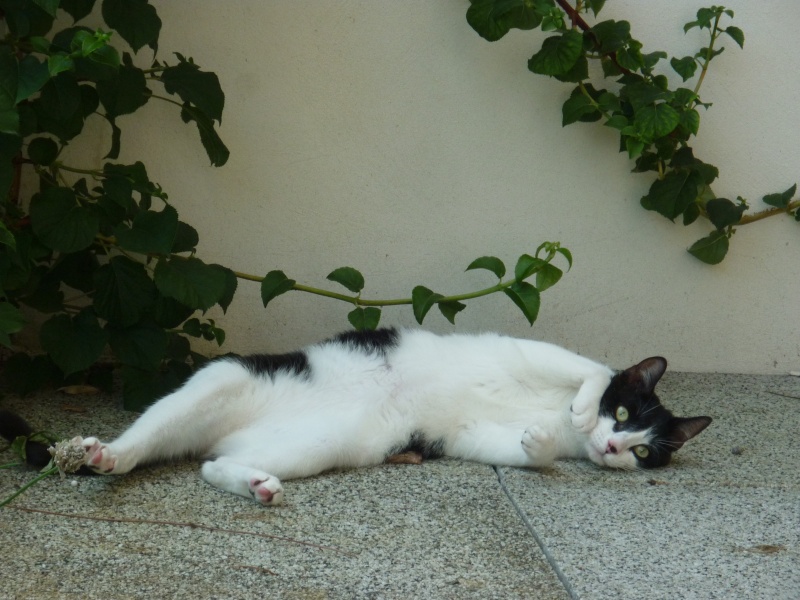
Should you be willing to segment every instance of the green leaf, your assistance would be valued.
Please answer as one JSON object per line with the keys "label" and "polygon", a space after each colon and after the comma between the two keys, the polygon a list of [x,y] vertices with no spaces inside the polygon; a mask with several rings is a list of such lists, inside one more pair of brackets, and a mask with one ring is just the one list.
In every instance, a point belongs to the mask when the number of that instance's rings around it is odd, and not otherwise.
{"label": "green leaf", "polygon": [[18,111],[15,109],[8,109],[6,110],[0,109],[0,133],[15,134],[19,132],[20,128],[20,117]]}
{"label": "green leaf", "polygon": [[421,325],[426,315],[432,307],[439,299],[444,297],[423,286],[416,286],[412,291],[412,306],[414,315],[418,323]]}
{"label": "green leaf", "polygon": [[59,281],[73,288],[87,293],[95,290],[94,276],[99,267],[97,256],[90,248],[81,252],[66,254],[62,254],[53,268],[52,275]]}
{"label": "green leaf", "polygon": [[227,161],[229,157],[229,151],[217,133],[213,126],[213,122],[205,113],[190,105],[184,105],[181,112],[182,119],[187,123],[193,121],[196,123],[202,143],[213,166],[223,166]]}
{"label": "green leaf", "polygon": [[171,251],[173,253],[190,252],[194,250],[199,242],[199,236],[197,231],[191,226],[181,221],[178,221],[175,237]]}
{"label": "green leaf", "polygon": [[530,325],[533,325],[538,315],[540,304],[540,295],[538,290],[530,283],[517,281],[503,291],[520,309]]}
{"label": "green leaf", "polygon": [[174,299],[188,307],[205,311],[218,302],[226,292],[226,274],[219,269],[207,264],[196,258],[183,258],[175,256],[168,259],[160,259],[155,269],[154,280],[157,288],[161,294]]}
{"label": "green leaf", "polygon": [[465,309],[466,305],[457,301],[448,301],[446,302],[439,302],[438,307],[443,316],[452,324],[454,324],[455,317],[457,313]]}
{"label": "green leaf", "polygon": [[6,225],[0,221],[0,244],[8,247],[12,252],[16,251],[16,239],[11,231],[9,231]]}
{"label": "green leaf", "polygon": [[603,125],[622,131],[621,130],[629,126],[630,123],[626,117],[620,114],[615,114],[610,117]]}
{"label": "green leaf", "polygon": [[769,205],[781,208],[785,208],[793,198],[797,190],[797,184],[794,185],[782,193],[776,193],[765,195],[763,198],[763,202]]}
{"label": "green leaf", "polygon": [[706,264],[710,264],[714,265],[720,263],[724,258],[727,253],[729,246],[729,242],[728,237],[725,232],[717,230],[694,243],[688,250],[688,252]]}
{"label": "green leaf", "polygon": [[528,63],[528,68],[534,73],[553,76],[567,73],[573,66],[581,55],[583,43],[583,37],[578,30],[569,30],[560,35],[547,38],[544,42],[540,51],[533,55]]}
{"label": "green leaf", "polygon": [[216,264],[212,264],[211,267],[218,269],[224,274],[225,280],[225,286],[224,291],[218,302],[218,303],[225,314],[233,299],[238,286],[238,279],[235,273],[230,269]]}
{"label": "green leaf", "polygon": [[545,260],[534,257],[527,254],[523,254],[519,258],[515,267],[515,278],[517,282],[522,282],[548,264]]}
{"label": "green leaf", "polygon": [[274,270],[267,274],[261,284],[261,294],[263,305],[266,307],[268,303],[276,297],[293,289],[296,280],[289,279],[282,271]]}
{"label": "green leaf", "polygon": [[555,250],[564,256],[568,263],[568,269],[571,269],[573,264],[573,258],[571,252],[566,248],[560,247]]}
{"label": "green leaf", "polygon": [[599,47],[599,51],[603,54],[611,53],[626,47],[631,40],[630,29],[630,23],[627,21],[621,21],[607,20],[596,24],[589,30],[598,41]]}
{"label": "green leaf", "polygon": [[536,288],[541,292],[542,292],[556,284],[560,280],[563,275],[563,271],[557,267],[549,263],[545,263],[536,275]]}
{"label": "green leaf", "polygon": [[369,330],[375,330],[378,326],[381,315],[380,309],[373,307],[362,308],[361,306],[348,313],[348,320],[353,327],[358,331]]}
{"label": "green leaf", "polygon": [[109,117],[113,117],[133,113],[147,102],[151,95],[146,83],[144,72],[140,69],[125,65],[118,68],[115,76],[98,82],[96,87],[99,98]]}
{"label": "green leaf", "polygon": [[51,77],[54,77],[61,73],[74,69],[74,61],[68,54],[58,53],[49,56],[47,64],[49,73]]}
{"label": "green leaf", "polygon": [[706,206],[706,210],[709,219],[718,230],[722,230],[729,226],[734,225],[740,221],[743,214],[747,207],[743,204],[736,205],[728,199],[722,198],[715,198],[707,201]]}
{"label": "green leaf", "polygon": [[0,342],[7,347],[11,347],[9,335],[18,332],[23,328],[25,320],[21,312],[14,306],[7,302],[0,302],[0,335],[1,333]]}
{"label": "green leaf", "polygon": [[685,56],[684,58],[678,59],[674,57],[669,61],[674,71],[680,75],[683,81],[686,81],[694,76],[698,65],[695,58],[691,56]]}
{"label": "green leaf", "polygon": [[589,98],[587,98],[578,88],[577,93],[574,92],[562,106],[562,127],[585,119],[586,117],[590,117],[595,120],[600,118],[601,114]]}
{"label": "green leaf", "polygon": [[19,71],[16,104],[28,98],[40,90],[50,78],[50,74],[47,62],[40,62],[37,58],[32,55],[25,55],[19,62]]}
{"label": "green leaf", "polygon": [[44,137],[38,137],[30,141],[28,148],[28,156],[31,161],[36,164],[45,166],[49,165],[56,159],[59,150],[58,146],[52,139]]}
{"label": "green leaf", "polygon": [[0,46],[0,111],[4,111],[13,109],[17,102],[18,90],[18,66],[17,61],[11,50],[11,46]]}
{"label": "green leaf", "polygon": [[178,65],[168,67],[161,73],[160,78],[166,91],[171,94],[176,94],[185,102],[193,105],[213,121],[221,122],[222,113],[224,105],[224,94],[221,88],[217,75],[212,72],[204,72],[195,64],[181,59]]}
{"label": "green leaf", "polygon": [[107,334],[100,326],[94,314],[89,310],[84,310],[71,319],[68,315],[62,314],[54,316],[42,325],[40,333],[40,341],[43,348],[66,376],[87,368],[93,364],[100,356],[107,342]]}
{"label": "green leaf", "polygon": [[70,72],[62,72],[49,80],[42,88],[40,100],[41,106],[47,115],[58,121],[66,121],[73,117],[81,109],[81,92],[75,75]]}
{"label": "green leaf", "polygon": [[64,10],[73,18],[73,22],[77,22],[87,16],[92,12],[96,0],[61,0],[60,7]]}
{"label": "green leaf", "polygon": [[742,30],[737,27],[733,26],[729,26],[723,31],[729,36],[738,44],[740,48],[743,48],[744,42],[744,34]]}
{"label": "green leaf", "polygon": [[342,285],[353,293],[358,293],[363,289],[365,282],[363,275],[355,269],[350,267],[341,267],[331,272],[327,277],[328,280],[338,283]]}
{"label": "green leaf", "polygon": [[641,52],[641,48],[642,46],[640,42],[632,40],[628,47],[618,50],[616,54],[617,63],[623,68],[631,71],[635,71],[644,67],[644,58]]}
{"label": "green leaf", "polygon": [[31,225],[36,236],[48,248],[69,253],[81,250],[92,244],[99,229],[99,218],[95,212],[78,204],[72,188],[54,187],[32,197],[30,208]]}
{"label": "green leaf", "polygon": [[495,41],[501,38],[512,28],[517,28],[527,30],[537,27],[542,21],[542,17],[537,8],[536,4],[521,0],[471,0],[471,6],[467,9],[466,17],[468,24],[482,37],[488,41]]}
{"label": "green leaf", "polygon": [[166,204],[161,212],[149,210],[139,212],[134,219],[130,228],[121,225],[115,229],[114,233],[120,246],[127,251],[144,254],[169,254],[173,247],[178,225],[178,212],[171,206]]}
{"label": "green leaf", "polygon": [[700,208],[697,202],[692,202],[686,209],[683,214],[683,223],[685,227],[695,222],[700,215]]}
{"label": "green leaf", "polygon": [[672,92],[665,91],[654,85],[643,82],[637,82],[624,86],[620,91],[620,96],[628,100],[634,109],[634,111],[639,111],[642,107],[650,105],[660,101],[668,101],[672,99]]}
{"label": "green leaf", "polygon": [[156,296],[155,285],[148,275],[144,265],[124,256],[116,256],[95,272],[94,283],[96,291],[94,297],[94,309],[100,317],[112,323],[125,327],[132,325],[140,320],[142,314],[152,306]]}
{"label": "green leaf", "polygon": [[59,0],[32,0],[34,5],[36,5],[49,15],[52,17],[56,17],[56,12],[59,6]]}
{"label": "green leaf", "polygon": [[604,5],[606,0],[586,0],[585,4],[587,8],[591,9],[595,16],[595,18],[602,9]]}
{"label": "green leaf", "polygon": [[589,78],[588,64],[588,60],[585,55],[581,55],[571,68],[564,73],[553,76],[558,80],[564,82],[572,82],[577,83],[585,80]]}
{"label": "green leaf", "polygon": [[657,180],[652,184],[648,194],[641,199],[642,206],[648,210],[653,210],[674,221],[697,197],[699,188],[702,182],[701,177],[695,172],[683,170],[668,172],[663,180]]}
{"label": "green leaf", "polygon": [[154,7],[148,4],[146,0],[103,0],[102,7],[102,16],[107,25],[118,32],[121,37],[128,43],[135,53],[145,45],[156,51],[158,44],[158,39],[162,23]]}
{"label": "green leaf", "polygon": [[109,343],[113,352],[123,364],[145,370],[154,371],[158,369],[167,352],[168,336],[163,329],[153,326],[137,326],[124,329],[111,329]]}
{"label": "green leaf", "polygon": [[483,269],[488,270],[495,274],[499,280],[503,278],[506,272],[506,268],[504,264],[500,259],[493,256],[483,256],[473,261],[466,269],[466,271],[478,269]]}
{"label": "green leaf", "polygon": [[689,109],[680,113],[680,125],[693,135],[697,135],[700,123],[700,116],[697,110]]}
{"label": "green leaf", "polygon": [[680,121],[680,117],[677,111],[669,105],[664,103],[641,107],[634,115],[634,124],[645,139],[650,140],[666,136],[673,131]]}
{"label": "green leaf", "polygon": [[172,329],[177,327],[192,315],[195,309],[187,306],[171,298],[160,295],[158,295],[152,311],[152,317],[157,324],[166,329]]}

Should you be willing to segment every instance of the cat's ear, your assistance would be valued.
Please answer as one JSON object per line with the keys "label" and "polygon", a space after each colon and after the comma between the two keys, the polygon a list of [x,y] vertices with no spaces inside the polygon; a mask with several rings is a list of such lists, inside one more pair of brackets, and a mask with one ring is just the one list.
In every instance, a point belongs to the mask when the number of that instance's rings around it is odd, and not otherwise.
{"label": "cat's ear", "polygon": [[656,385],[663,375],[667,367],[667,361],[662,357],[650,357],[631,367],[623,372],[629,385],[634,387],[647,393],[652,393]]}
{"label": "cat's ear", "polygon": [[669,444],[676,450],[680,449],[684,443],[696,436],[706,428],[712,421],[711,417],[703,416],[686,418],[674,417],[671,420],[671,431],[669,437]]}

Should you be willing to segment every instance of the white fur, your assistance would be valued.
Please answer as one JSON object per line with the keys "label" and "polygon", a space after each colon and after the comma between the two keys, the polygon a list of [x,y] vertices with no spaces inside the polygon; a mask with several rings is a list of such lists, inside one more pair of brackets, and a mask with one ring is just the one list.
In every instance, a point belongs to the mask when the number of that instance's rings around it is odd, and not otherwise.
{"label": "white fur", "polygon": [[326,342],[306,349],[311,371],[310,378],[281,372],[274,377],[255,376],[235,360],[218,360],[198,372],[180,389],[155,403],[118,439],[106,445],[91,437],[82,441],[89,451],[87,464],[99,472],[123,474],[140,464],[195,454],[213,457],[201,468],[204,479],[218,487],[265,504],[277,504],[284,498],[280,479],[307,477],[332,468],[368,466],[381,463],[392,449],[401,448],[416,431],[429,440],[442,440],[445,455],[492,464],[516,466],[546,466],[559,457],[588,458],[603,466],[632,468],[636,462],[631,452],[608,453],[609,440],[626,449],[643,442],[642,434],[614,433],[612,419],[598,419],[599,403],[613,373],[607,367],[550,344],[489,334],[437,336],[423,331],[400,331],[397,346],[383,355]]}

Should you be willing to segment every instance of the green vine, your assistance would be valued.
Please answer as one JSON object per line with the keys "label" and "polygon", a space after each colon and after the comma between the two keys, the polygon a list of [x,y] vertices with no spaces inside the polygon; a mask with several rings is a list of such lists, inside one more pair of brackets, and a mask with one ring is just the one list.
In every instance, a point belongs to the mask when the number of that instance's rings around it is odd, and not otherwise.
{"label": "green vine", "polygon": [[[513,28],[528,30],[539,28],[544,32],[554,32],[528,62],[529,71],[576,85],[562,107],[562,125],[600,121],[619,132],[620,147],[635,163],[633,172],[654,172],[656,176],[647,194],[641,198],[641,205],[673,221],[680,218],[685,226],[701,218],[710,222],[714,230],[687,249],[693,256],[708,264],[720,263],[728,253],[730,239],[738,227],[785,213],[800,222],[800,199],[795,198],[796,184],[782,192],[767,194],[761,200],[772,208],[747,215],[748,202],[740,196],[734,201],[716,196],[710,186],[719,176],[718,168],[695,157],[689,142],[698,132],[701,119],[699,109],[708,109],[711,105],[702,101],[699,94],[711,62],[726,49],[719,42],[724,36],[744,48],[744,34],[740,28],[724,23],[735,16],[733,11],[719,5],[699,9],[695,19],[684,26],[684,33],[697,29],[707,32],[709,42],[692,56],[670,58],[669,65],[684,83],[696,78],[693,86],[671,88],[667,76],[657,71],[661,61],[669,57],[665,51],[643,52],[643,44],[631,36],[629,21],[606,20],[589,25],[583,16],[598,16],[606,0],[587,0],[571,3],[566,0],[472,0],[466,15],[468,23],[487,41],[497,41]],[[599,77],[589,69],[590,64],[597,64],[602,78],[613,81],[609,88],[596,89],[592,82]]]}
{"label": "green vine", "polygon": [[[145,0],[0,0],[0,15],[8,31],[0,45],[0,343],[13,352],[4,360],[3,379],[8,388],[23,395],[47,383],[87,383],[104,388],[110,385],[110,373],[98,361],[110,352],[122,378],[125,407],[138,410],[179,385],[204,358],[191,350],[189,338],[201,338],[223,344],[227,334],[202,313],[217,305],[226,312],[241,281],[259,283],[264,306],[280,295],[296,290],[349,304],[348,322],[357,329],[373,329],[379,325],[382,307],[410,305],[419,324],[434,306],[451,322],[470,299],[499,292],[511,298],[531,324],[537,319],[541,292],[558,282],[564,272],[552,262],[560,255],[571,267],[572,255],[557,243],[546,242],[517,260],[512,277],[506,278],[506,266],[496,257],[479,257],[466,268],[489,270],[499,281],[494,285],[462,294],[440,294],[424,286],[415,286],[408,298],[382,300],[363,298],[364,276],[351,266],[333,270],[326,279],[347,291],[333,291],[296,282],[279,270],[253,275],[203,261],[197,256],[198,232],[182,220],[165,190],[151,180],[143,163],[119,164],[123,121],[152,100],[174,105],[182,121],[194,125],[212,166],[225,165],[230,153],[216,131],[226,101],[217,76],[177,52],[170,60],[154,58],[162,23],[154,7]],[[90,119],[103,119],[111,129],[110,144],[100,167],[70,164],[65,151]],[[37,332],[44,354],[32,357],[15,345],[15,334],[34,327],[23,315],[23,306],[48,316]],[[93,30],[78,24],[97,8],[108,30]],[[132,57],[144,48],[153,49],[154,59],[147,69],[136,66]],[[38,181],[38,189],[28,190],[21,185],[23,170],[30,170]],[[73,25],[53,32],[60,11],[73,19]]]}

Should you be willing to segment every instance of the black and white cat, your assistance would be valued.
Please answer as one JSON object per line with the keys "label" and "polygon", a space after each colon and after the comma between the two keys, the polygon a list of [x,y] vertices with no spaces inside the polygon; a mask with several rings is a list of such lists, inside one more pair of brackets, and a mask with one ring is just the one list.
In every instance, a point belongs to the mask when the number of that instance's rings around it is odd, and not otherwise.
{"label": "black and white cat", "polygon": [[710,417],[677,418],[661,405],[653,389],[667,367],[664,359],[657,356],[619,373],[552,344],[488,334],[438,336],[425,331],[384,329],[371,332],[348,332],[295,353],[220,358],[203,367],[178,390],[155,403],[119,438],[107,444],[92,437],[79,440],[87,450],[87,466],[99,473],[121,475],[142,464],[193,455],[210,457],[202,466],[202,477],[212,485],[269,506],[281,503],[284,495],[281,479],[307,477],[330,469],[376,465],[399,452],[414,451],[427,458],[447,456],[499,465],[542,468],[559,458],[587,458],[601,466],[626,469],[666,466],[672,453],[710,424]]}

